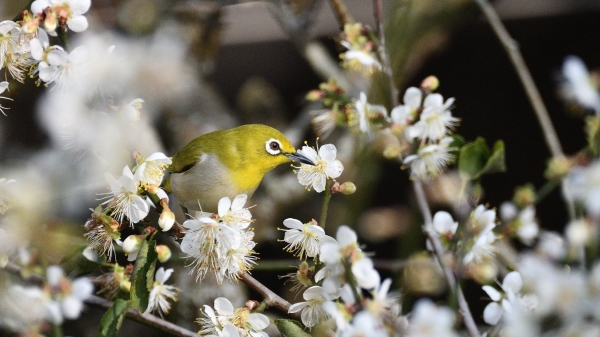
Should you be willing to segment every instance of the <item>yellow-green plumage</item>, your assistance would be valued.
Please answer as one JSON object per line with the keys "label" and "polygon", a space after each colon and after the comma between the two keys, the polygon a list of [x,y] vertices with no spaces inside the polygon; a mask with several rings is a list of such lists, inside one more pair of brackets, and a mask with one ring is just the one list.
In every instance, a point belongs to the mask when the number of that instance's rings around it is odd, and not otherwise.
{"label": "yellow-green plumage", "polygon": [[[173,162],[168,169],[170,173],[164,185],[166,190],[175,194],[181,204],[190,210],[201,210],[211,212],[216,212],[219,199],[223,197],[233,198],[240,194],[246,194],[250,196],[258,186],[265,174],[277,166],[291,161],[289,155],[295,153],[295,149],[288,139],[280,132],[268,126],[255,124],[242,126],[231,129],[212,132],[198,137],[190,142],[172,158]],[[277,141],[280,151],[267,148],[273,141]]]}

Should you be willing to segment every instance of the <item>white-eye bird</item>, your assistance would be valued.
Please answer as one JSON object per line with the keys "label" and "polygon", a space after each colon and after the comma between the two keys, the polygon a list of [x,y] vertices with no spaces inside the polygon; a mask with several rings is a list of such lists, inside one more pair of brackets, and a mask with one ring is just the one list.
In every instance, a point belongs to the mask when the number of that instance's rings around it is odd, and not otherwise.
{"label": "white-eye bird", "polygon": [[164,189],[168,192],[172,192],[177,198],[180,204],[188,210],[204,211],[216,213],[218,202],[223,196],[232,199],[237,195],[244,194],[251,196],[258,186],[265,174],[279,165],[293,161],[313,165],[312,161],[302,155],[297,153],[290,141],[279,131],[266,125],[252,124],[229,129],[211,132],[197,137],[181,149],[177,154],[172,157],[172,164],[168,167],[169,175],[163,184]]}

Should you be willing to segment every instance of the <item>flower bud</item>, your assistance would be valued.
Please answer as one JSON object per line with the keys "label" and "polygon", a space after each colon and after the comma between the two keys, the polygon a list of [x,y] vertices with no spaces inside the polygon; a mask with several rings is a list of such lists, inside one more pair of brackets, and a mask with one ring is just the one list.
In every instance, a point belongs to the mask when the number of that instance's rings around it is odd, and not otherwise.
{"label": "flower bud", "polygon": [[158,255],[158,258],[159,262],[164,263],[169,260],[172,254],[168,246],[164,245],[157,245],[156,248],[155,248]]}
{"label": "flower bud", "polygon": [[161,229],[165,232],[171,229],[175,221],[175,216],[173,212],[168,209],[164,209],[160,216],[158,220],[158,223]]}
{"label": "flower bud", "polygon": [[125,280],[120,282],[119,287],[122,291],[129,292],[130,292],[131,285],[131,281]]}
{"label": "flower bud", "polygon": [[310,90],[306,96],[306,99],[309,101],[316,101],[322,98],[323,96],[321,90]]}
{"label": "flower bud", "polygon": [[432,75],[427,77],[421,82],[421,88],[428,91],[433,92],[438,88],[440,84],[439,79],[435,76]]}
{"label": "flower bud", "polygon": [[523,208],[534,203],[536,197],[536,193],[533,186],[529,184],[520,186],[515,189],[515,193],[513,198],[513,202],[520,208]]}
{"label": "flower bud", "polygon": [[383,152],[383,156],[387,159],[392,159],[396,158],[400,155],[401,149],[399,146],[389,146],[385,148]]}
{"label": "flower bud", "polygon": [[45,12],[46,15],[44,21],[44,29],[48,32],[53,32],[55,31],[58,24],[57,18],[50,8],[47,8]]}
{"label": "flower bud", "polygon": [[350,195],[356,192],[356,185],[351,182],[344,182],[340,187],[340,192],[345,195]]}
{"label": "flower bud", "polygon": [[132,261],[136,259],[142,244],[143,240],[142,236],[140,235],[130,235],[123,241],[122,246],[124,252],[128,257],[128,261]]}

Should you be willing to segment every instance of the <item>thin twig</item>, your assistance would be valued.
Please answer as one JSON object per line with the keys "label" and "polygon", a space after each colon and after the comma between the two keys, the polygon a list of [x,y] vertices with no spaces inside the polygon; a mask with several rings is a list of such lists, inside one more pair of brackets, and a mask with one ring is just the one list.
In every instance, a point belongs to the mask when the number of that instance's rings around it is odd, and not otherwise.
{"label": "thin twig", "polygon": [[[560,142],[541,96],[519,49],[518,44],[509,34],[492,5],[486,0],[475,0],[481,8],[492,28],[504,47],[524,87],[528,97],[533,107],[544,135],[546,143],[552,155],[556,159],[560,159],[565,157]],[[568,188],[566,181],[563,181],[562,188],[563,195],[565,199],[570,218],[573,219],[576,217],[574,203]]]}
{"label": "thin twig", "polygon": [[[197,337],[197,333],[186,329],[153,315],[142,313],[136,309],[128,309],[126,313],[126,317],[143,324],[163,331],[175,336],[188,337]],[[91,305],[105,309],[110,308],[114,303],[98,296],[92,295],[85,302]]]}
{"label": "thin twig", "polygon": [[[248,273],[244,273],[240,275],[240,280],[242,281],[252,289],[257,292],[263,297],[266,307],[272,307],[287,313],[289,308],[291,304],[272,291],[257,280]],[[289,312],[289,315],[298,320],[300,317],[297,313],[293,314]]]}
{"label": "thin twig", "polygon": [[[196,333],[178,326],[172,323],[150,314],[146,314],[142,313],[136,309],[128,309],[126,313],[126,317],[141,323],[171,334],[171,335],[185,337],[197,337]],[[114,303],[101,297],[92,295],[84,301],[90,305],[106,309],[110,308]],[[22,268],[14,263],[9,262],[4,269],[14,274],[21,275]],[[30,280],[40,284],[44,282],[44,278],[40,275],[34,274],[29,277]]]}
{"label": "thin twig", "polygon": [[504,48],[509,56],[530,100],[544,134],[547,145],[553,157],[557,158],[564,157],[564,154],[561,145],[546,108],[521,53],[517,42],[513,40],[500,19],[492,5],[486,0],[475,0],[481,8],[492,28],[501,42]]}
{"label": "thin twig", "polygon": [[354,23],[354,19],[352,17],[349,13],[346,6],[343,1],[344,0],[330,0],[330,3],[334,11],[337,16],[340,23],[342,27],[347,24],[349,24]]}
{"label": "thin twig", "polygon": [[459,284],[457,284],[454,274],[450,268],[443,262],[444,249],[437,235],[433,229],[432,215],[426,199],[422,184],[419,180],[414,180],[413,185],[419,207],[423,215],[425,223],[424,230],[432,244],[433,250],[443,270],[443,272],[450,289],[455,289],[459,307],[466,327],[472,337],[480,337],[479,331],[471,313],[467,302]]}
{"label": "thin twig", "polygon": [[378,53],[382,62],[383,70],[386,74],[388,78],[391,91],[392,105],[394,107],[399,105],[398,89],[395,84],[393,77],[392,70],[389,58],[387,51],[385,35],[384,28],[384,17],[383,0],[373,0],[374,10],[374,14],[376,25],[379,42],[378,47]]}

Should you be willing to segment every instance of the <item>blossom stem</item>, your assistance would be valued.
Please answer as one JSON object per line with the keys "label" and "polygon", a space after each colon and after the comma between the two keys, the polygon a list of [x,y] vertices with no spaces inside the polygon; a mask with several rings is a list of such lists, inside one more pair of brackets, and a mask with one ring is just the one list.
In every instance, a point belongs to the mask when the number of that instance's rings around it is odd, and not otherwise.
{"label": "blossom stem", "polygon": [[264,299],[262,303],[267,307],[273,307],[286,313],[296,319],[300,319],[299,313],[288,313],[288,310],[291,304],[272,291],[257,280],[248,273],[242,273],[240,276],[240,280],[241,280],[252,289],[260,294]]}
{"label": "blossom stem", "polygon": [[330,0],[330,3],[332,7],[334,12],[336,13],[338,20],[340,23],[342,27],[347,24],[352,23],[354,23],[354,19],[352,17],[349,13],[347,8],[343,0]]}
{"label": "blossom stem", "polygon": [[68,41],[67,34],[67,28],[66,24],[62,24],[57,27],[56,31],[59,39],[65,50],[69,52],[71,51],[70,45]]}
{"label": "blossom stem", "polygon": [[475,0],[482,10],[486,18],[505,49],[522,83],[535,112],[544,134],[547,145],[553,157],[557,158],[564,157],[564,154],[560,142],[546,108],[529,70],[519,49],[518,44],[510,35],[503,24],[495,10],[488,0]]}
{"label": "blossom stem", "polygon": [[466,327],[472,337],[480,337],[479,331],[471,313],[467,302],[459,284],[457,284],[455,276],[453,272],[443,261],[444,249],[437,235],[433,229],[433,220],[430,208],[427,202],[421,181],[417,180],[413,180],[413,186],[419,207],[423,216],[425,222],[424,231],[432,244],[433,250],[443,271],[445,277],[450,289],[456,292],[456,298]]}
{"label": "blossom stem", "polygon": [[359,293],[358,293],[356,281],[355,277],[353,275],[351,268],[351,263],[348,261],[344,261],[343,265],[344,267],[345,274],[346,280],[350,286],[352,290],[356,305],[361,303],[361,298]]}
{"label": "blossom stem", "polygon": [[[11,20],[15,22],[20,21],[23,19],[22,16],[23,11],[27,10],[28,11],[30,10],[31,4],[36,0],[29,0],[25,6],[24,6],[23,10],[16,15],[16,16]],[[33,14],[35,14],[34,12]]]}
{"label": "blossom stem", "polygon": [[379,56],[382,62],[383,69],[388,78],[391,91],[392,106],[394,107],[399,105],[399,95],[398,90],[394,82],[390,61],[387,52],[385,34],[383,20],[384,22],[384,17],[383,0],[373,0],[374,10],[374,15],[376,24],[379,43],[378,44],[378,50]]}
{"label": "blossom stem", "polygon": [[[533,107],[544,135],[546,143],[551,153],[554,158],[563,158],[565,157],[558,137],[544,103],[527,66],[519,49],[518,44],[510,35],[503,24],[495,10],[488,0],[475,0],[483,12],[492,28],[502,44],[508,55],[525,89],[527,95]],[[570,218],[574,220],[575,214],[575,209],[573,200],[565,183],[563,182],[562,189],[567,206]]]}
{"label": "blossom stem", "polygon": [[319,224],[321,228],[325,229],[328,210],[329,201],[330,201],[332,195],[331,190],[331,184],[329,180],[328,180],[326,184],[324,198],[321,213]]}

